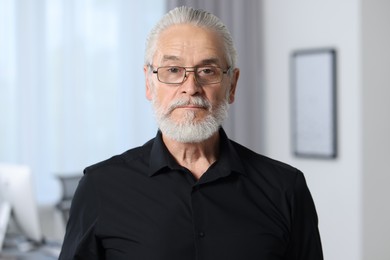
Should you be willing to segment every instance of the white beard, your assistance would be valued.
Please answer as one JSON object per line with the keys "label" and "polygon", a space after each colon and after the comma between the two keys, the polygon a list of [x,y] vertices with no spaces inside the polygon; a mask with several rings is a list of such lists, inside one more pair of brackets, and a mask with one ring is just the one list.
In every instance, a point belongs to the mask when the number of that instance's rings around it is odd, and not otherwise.
{"label": "white beard", "polygon": [[[208,101],[200,97],[194,97],[189,100],[178,100],[169,105],[168,109],[164,111],[154,97],[152,102],[157,123],[162,133],[169,138],[182,143],[199,143],[209,138],[218,131],[223,122],[228,117],[228,103],[226,99],[214,108]],[[171,112],[178,106],[188,105],[193,104],[207,108],[211,113],[203,120],[196,122],[195,119],[195,111],[186,111],[182,122],[176,122],[171,119]]]}

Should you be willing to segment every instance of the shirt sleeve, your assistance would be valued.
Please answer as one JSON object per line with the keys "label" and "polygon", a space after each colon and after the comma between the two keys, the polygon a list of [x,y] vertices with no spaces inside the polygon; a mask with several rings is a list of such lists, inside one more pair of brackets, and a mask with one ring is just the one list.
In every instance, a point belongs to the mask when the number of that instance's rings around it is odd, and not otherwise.
{"label": "shirt sleeve", "polygon": [[288,253],[288,257],[285,259],[292,260],[323,260],[323,255],[322,248],[318,226],[318,218],[313,200],[302,173],[299,171],[296,178],[292,200],[292,217],[291,238]]}
{"label": "shirt sleeve", "polygon": [[103,259],[102,256],[100,243],[96,235],[96,232],[98,220],[98,198],[96,194],[92,176],[91,177],[86,171],[77,188],[73,198],[68,222],[66,227],[66,231],[60,255],[58,260],[87,259]]}

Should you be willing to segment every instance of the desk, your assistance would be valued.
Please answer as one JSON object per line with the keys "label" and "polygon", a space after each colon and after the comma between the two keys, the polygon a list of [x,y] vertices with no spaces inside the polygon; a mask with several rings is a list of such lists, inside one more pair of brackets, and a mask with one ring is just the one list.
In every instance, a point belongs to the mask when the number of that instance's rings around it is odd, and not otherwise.
{"label": "desk", "polygon": [[0,260],[57,260],[59,255],[60,250],[60,246],[44,245],[33,250],[26,252],[21,251],[16,248],[3,248],[3,251],[0,252]]}
{"label": "desk", "polygon": [[4,252],[0,253],[0,260],[53,260],[58,259],[58,257],[50,256],[46,255],[45,253],[39,252],[15,253],[9,253],[7,252],[3,253]]}

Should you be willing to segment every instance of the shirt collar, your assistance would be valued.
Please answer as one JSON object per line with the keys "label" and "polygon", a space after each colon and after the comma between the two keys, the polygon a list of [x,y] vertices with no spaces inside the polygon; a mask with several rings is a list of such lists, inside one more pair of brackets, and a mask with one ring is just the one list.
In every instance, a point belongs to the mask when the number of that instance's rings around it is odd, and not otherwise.
{"label": "shirt collar", "polygon": [[[240,158],[231,140],[229,140],[224,130],[221,127],[219,131],[220,137],[220,154],[218,159],[216,163],[212,166],[215,173],[208,177],[203,181],[211,181],[211,179],[214,179],[227,176],[234,172],[245,174],[244,168]],[[151,150],[149,165],[150,165],[150,170],[148,174],[150,177],[162,171],[167,168],[170,169],[177,169],[181,168],[169,152],[162,140],[162,135],[161,131],[158,131],[153,143]]]}
{"label": "shirt collar", "polygon": [[169,168],[176,168],[177,163],[175,161],[173,157],[171,156],[162,139],[162,135],[161,131],[158,131],[156,136],[154,139],[151,150],[149,162],[150,168],[150,170],[148,174],[149,176],[153,176],[154,175],[163,169],[168,167]]}

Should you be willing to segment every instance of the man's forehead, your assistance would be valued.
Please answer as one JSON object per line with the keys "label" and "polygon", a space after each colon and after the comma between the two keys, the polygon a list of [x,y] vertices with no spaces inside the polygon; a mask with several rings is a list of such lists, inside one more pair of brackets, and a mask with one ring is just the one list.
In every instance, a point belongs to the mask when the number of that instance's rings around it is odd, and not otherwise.
{"label": "man's forehead", "polygon": [[182,24],[180,25],[174,25],[165,29],[158,37],[156,51],[154,55],[154,61],[162,63],[174,62],[178,62],[184,65],[192,64],[193,65],[209,64],[224,65],[226,57],[224,50],[224,44],[219,34],[212,30],[188,24]]}
{"label": "man's forehead", "polygon": [[187,49],[210,50],[221,50],[221,47],[224,45],[223,40],[220,35],[216,32],[212,30],[195,26],[189,25],[177,25],[169,27],[160,33],[157,39],[157,45],[159,49],[174,49],[178,50],[183,49]]}

